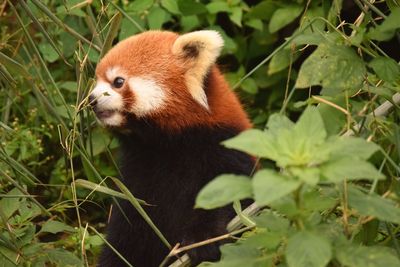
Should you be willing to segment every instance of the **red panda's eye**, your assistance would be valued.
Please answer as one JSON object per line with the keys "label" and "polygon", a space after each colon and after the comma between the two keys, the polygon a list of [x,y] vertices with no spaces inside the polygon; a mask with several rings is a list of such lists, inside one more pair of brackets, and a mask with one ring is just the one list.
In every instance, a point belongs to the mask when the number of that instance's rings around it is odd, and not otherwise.
{"label": "red panda's eye", "polygon": [[121,77],[116,77],[118,78],[115,78],[113,82],[113,86],[116,88],[121,88],[123,86],[125,79]]}

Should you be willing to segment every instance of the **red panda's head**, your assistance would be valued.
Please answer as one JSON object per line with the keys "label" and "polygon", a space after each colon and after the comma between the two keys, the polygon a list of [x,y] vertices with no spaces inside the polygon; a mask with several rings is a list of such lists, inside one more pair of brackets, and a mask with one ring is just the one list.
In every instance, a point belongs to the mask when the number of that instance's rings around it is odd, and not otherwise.
{"label": "red panda's head", "polygon": [[99,63],[96,70],[97,83],[89,98],[99,120],[106,126],[124,129],[128,120],[144,120],[153,122],[163,129],[170,130],[178,130],[193,126],[211,126],[215,125],[232,126],[242,130],[251,126],[236,97],[231,90],[215,65],[215,61],[219,55],[223,45],[223,40],[218,32],[207,30],[180,35],[175,33],[162,31],[150,31],[133,36],[119,43],[109,51]]}

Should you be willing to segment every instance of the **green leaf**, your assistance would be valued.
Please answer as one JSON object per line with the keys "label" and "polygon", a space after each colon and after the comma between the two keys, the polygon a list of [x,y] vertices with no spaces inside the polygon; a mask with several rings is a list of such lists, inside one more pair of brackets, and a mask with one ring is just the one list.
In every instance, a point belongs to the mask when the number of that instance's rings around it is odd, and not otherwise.
{"label": "green leaf", "polygon": [[49,251],[48,250],[47,254],[50,260],[54,263],[58,264],[58,266],[66,266],[64,267],[72,266],[76,267],[80,266],[84,266],[81,260],[76,256],[72,253],[64,249],[54,249]]}
{"label": "green leaf", "polygon": [[292,63],[294,62],[296,55],[292,53],[291,49],[282,49],[273,56],[270,62],[268,69],[268,75],[271,75],[280,71],[286,68]]}
{"label": "green leaf", "polygon": [[242,241],[240,241],[243,246],[252,247],[258,249],[262,248],[263,249],[273,250],[277,248],[281,242],[283,237],[280,233],[274,232],[269,232],[263,229],[257,229],[257,231],[252,235],[248,237]]}
{"label": "green leaf", "polygon": [[396,203],[384,198],[375,194],[365,194],[356,188],[351,186],[348,190],[348,199],[350,207],[354,208],[361,214],[367,216],[373,216],[379,219],[384,221],[396,223],[400,223],[400,208],[396,207]]}
{"label": "green leaf", "polygon": [[42,227],[40,231],[41,232],[46,232],[54,234],[60,232],[76,232],[76,230],[72,227],[62,222],[58,221],[47,221]]}
{"label": "green leaf", "polygon": [[240,27],[242,27],[242,23],[241,23],[243,12],[241,8],[239,7],[235,7],[231,9],[232,12],[229,16],[230,20]]}
{"label": "green leaf", "polygon": [[358,158],[350,157],[345,157],[337,160],[327,162],[320,167],[321,173],[328,181],[336,183],[343,181],[345,179],[351,180],[362,179],[383,179],[386,177],[381,173],[370,163],[364,160]]}
{"label": "green leaf", "polygon": [[210,182],[203,188],[201,190],[196,198],[196,202],[195,207],[197,208],[212,209],[224,206],[234,201],[244,199],[250,197],[252,193],[251,184],[249,177],[241,175],[226,174],[219,176]]}
{"label": "green leaf", "polygon": [[276,152],[276,157],[271,159],[277,160],[277,165],[281,167],[294,166],[306,166],[320,164],[328,159],[328,151],[320,149],[322,144],[325,143],[326,133],[322,119],[318,111],[315,107],[310,106],[305,110],[300,118],[293,128],[294,129],[286,129],[280,130],[278,134],[275,134],[277,140],[273,140]]}
{"label": "green leaf", "polygon": [[331,245],[328,240],[321,236],[311,232],[307,231],[297,233],[289,239],[286,251],[286,256],[287,262],[289,267],[325,267],[330,261],[332,256]]}
{"label": "green leaf", "polygon": [[195,15],[200,14],[208,12],[207,11],[206,7],[202,4],[198,2],[196,2],[192,0],[178,0],[178,6],[181,13],[185,16]]}
{"label": "green leaf", "polygon": [[[327,131],[328,136],[335,135],[339,134],[340,132],[346,124],[346,115],[337,109],[331,106],[324,103],[319,103],[318,108],[320,114],[323,119],[326,131]],[[338,96],[336,97],[328,100],[340,106],[344,105],[345,103],[344,102],[345,98],[343,97]]]}
{"label": "green leaf", "polygon": [[272,16],[272,17],[269,24],[269,30],[272,34],[273,33],[279,30],[287,25],[295,19],[300,15],[303,9],[303,7],[299,5],[296,5],[292,4],[294,5],[289,5],[285,7],[277,9]]}
{"label": "green leaf", "polygon": [[181,24],[182,26],[184,31],[186,32],[190,31],[194,29],[198,26],[200,22],[198,17],[196,15],[192,15],[190,16],[185,16],[181,18]]}
{"label": "green leaf", "polygon": [[163,9],[159,7],[155,7],[151,9],[147,17],[149,26],[149,29],[161,29],[163,24],[170,19],[170,15]]}
{"label": "green leaf", "polygon": [[366,160],[370,158],[375,152],[379,150],[379,146],[372,142],[368,142],[364,139],[357,137],[341,137],[337,138],[331,138],[328,142],[329,149],[331,154],[330,159],[339,159],[345,157],[352,157],[361,159]]}
{"label": "green leaf", "polygon": [[154,2],[154,0],[141,0],[139,1],[134,1],[130,3],[127,7],[127,11],[143,12],[143,11],[147,10],[153,6]]}
{"label": "green leaf", "polygon": [[249,17],[252,18],[265,20],[269,20],[272,16],[274,13],[276,9],[276,3],[275,3],[272,1],[261,1],[260,3],[255,6],[251,8],[248,14]]}
{"label": "green leaf", "polygon": [[257,129],[249,129],[230,139],[221,143],[228,148],[236,149],[250,154],[256,156],[268,158],[273,159],[275,158],[275,149],[272,142],[273,141],[272,137],[265,132]]}
{"label": "green leaf", "polygon": [[44,58],[44,59],[50,63],[52,63],[56,61],[59,57],[59,55],[49,43],[45,42],[38,44],[38,47]]}
{"label": "green leaf", "polygon": [[298,168],[300,167],[292,167],[291,169],[290,167],[290,172],[295,176],[299,178],[299,180],[300,180],[312,186],[314,186],[319,182],[320,176],[320,172],[318,168],[308,167]]}
{"label": "green leaf", "polygon": [[163,7],[171,13],[174,14],[181,14],[180,10],[179,9],[178,4],[176,0],[161,0],[161,3],[162,7]]}
{"label": "green leaf", "polygon": [[[133,35],[140,32],[140,28],[139,30],[138,27],[134,27],[132,26],[132,22],[128,19],[124,17],[122,20],[121,25],[121,27],[119,35],[119,39],[120,41]],[[140,16],[130,15],[131,16],[133,20],[137,21],[141,27],[145,27],[145,23],[143,19],[140,19]]]}
{"label": "green leaf", "polygon": [[359,267],[371,267],[396,266],[400,266],[400,262],[391,249],[387,247],[375,246],[368,247],[357,245],[348,245],[346,246],[337,246],[335,250],[336,252],[336,257],[340,263],[344,266]]}
{"label": "green leaf", "polygon": [[297,189],[301,182],[297,180],[292,180],[287,177],[283,176],[272,170],[263,169],[265,170],[258,171],[253,178],[253,190],[256,203],[261,206],[270,204],[270,203],[287,195]]}
{"label": "green leaf", "polygon": [[20,197],[12,197],[10,196],[16,195],[20,196],[24,194],[16,188],[14,188],[5,195],[10,197],[1,198],[0,203],[0,214],[4,216],[6,220],[7,219],[13,215],[19,208],[21,204],[21,200]]}
{"label": "green leaf", "polygon": [[394,82],[400,79],[400,67],[394,59],[380,56],[379,56],[375,58],[369,63],[369,65],[374,71],[378,76],[381,79],[388,82]]}
{"label": "green leaf", "polygon": [[252,19],[245,21],[245,24],[248,26],[258,30],[261,31],[263,30],[263,24],[261,20],[259,19]]}
{"label": "green leaf", "polygon": [[371,29],[368,34],[368,36],[372,39],[380,41],[385,41],[390,39],[393,38],[394,34],[395,34],[396,30],[400,28],[400,7],[395,7],[392,11],[387,18],[385,18],[384,22],[376,27]]}
{"label": "green leaf", "polygon": [[253,220],[256,224],[258,228],[264,228],[270,231],[271,232],[285,233],[289,230],[290,223],[288,219],[282,216],[278,216],[275,212],[266,209],[266,210],[261,211],[261,213],[257,216],[251,219],[253,219]]}
{"label": "green leaf", "polygon": [[241,247],[236,244],[228,244],[220,247],[221,253],[221,259],[219,262],[211,263],[204,263],[198,266],[203,267],[209,266],[214,267],[257,267],[272,266],[272,260],[273,260],[272,256],[267,257],[258,249],[253,247],[247,246],[242,245]]}
{"label": "green leaf", "polygon": [[210,3],[205,6],[210,14],[215,14],[221,12],[230,12],[231,10],[227,2],[210,2]]}
{"label": "green leaf", "polygon": [[[1,264],[4,264],[4,266],[17,266],[18,262],[17,262],[19,257],[18,253],[4,246],[0,246],[0,256]],[[3,265],[0,265],[1,266],[3,267]]]}
{"label": "green leaf", "polygon": [[321,188],[316,188],[313,190],[311,190],[303,193],[303,204],[304,210],[309,211],[325,211],[334,207],[338,202],[338,198],[337,191],[335,191],[331,188],[325,190]]}
{"label": "green leaf", "polygon": [[326,40],[326,37],[321,33],[311,32],[313,33],[304,33],[297,36],[293,39],[291,43],[294,44],[296,44],[296,46],[305,45],[318,45],[322,43]]}
{"label": "green leaf", "polygon": [[274,135],[279,135],[281,130],[284,129],[288,130],[292,130],[295,124],[289,119],[285,116],[278,113],[275,113],[270,116],[267,124],[268,132],[273,134]]}
{"label": "green leaf", "polygon": [[244,91],[250,94],[257,94],[258,90],[258,87],[255,81],[251,78],[248,78],[242,82],[241,86],[243,90]]}
{"label": "green leaf", "polygon": [[300,69],[296,83],[296,88],[307,88],[314,85],[320,85],[326,88],[340,90],[354,89],[360,87],[364,79],[366,73],[366,69],[364,63],[354,51],[354,50],[349,47],[322,43],[318,47],[303,63]]}
{"label": "green leaf", "polygon": [[325,141],[327,134],[325,128],[324,123],[320,114],[317,108],[313,106],[308,106],[299,119],[294,127],[294,132],[302,139],[309,140],[309,143],[316,144],[321,144]]}

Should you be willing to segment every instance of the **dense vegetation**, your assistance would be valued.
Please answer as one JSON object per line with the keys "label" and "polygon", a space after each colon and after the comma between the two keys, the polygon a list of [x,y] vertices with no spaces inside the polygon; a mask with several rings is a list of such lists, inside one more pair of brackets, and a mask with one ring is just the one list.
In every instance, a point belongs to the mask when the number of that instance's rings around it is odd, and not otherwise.
{"label": "dense vegetation", "polygon": [[[210,266],[400,266],[400,158],[399,95],[395,94],[400,90],[400,2],[396,0],[379,1],[369,0],[284,0],[212,1],[200,0],[72,1],[6,0],[0,4],[1,33],[0,55],[0,266],[93,266],[104,239],[104,232],[110,205],[118,198],[128,198],[137,209],[141,206],[117,179],[118,169],[115,163],[117,143],[105,130],[99,127],[87,103],[87,97],[94,84],[93,76],[96,63],[116,41],[148,29],[163,29],[184,32],[200,29],[215,29],[221,33],[225,41],[225,48],[219,62],[233,88],[241,97],[256,128],[225,142],[225,146],[247,152],[258,158],[259,168],[252,177],[225,175],[216,178],[198,194],[196,207],[210,209],[233,203],[243,228],[233,231],[245,234],[235,243],[222,246],[222,261],[202,264]],[[255,214],[242,211],[239,200],[252,197],[258,206],[267,208]],[[185,250],[190,248],[173,249],[171,255]]]}

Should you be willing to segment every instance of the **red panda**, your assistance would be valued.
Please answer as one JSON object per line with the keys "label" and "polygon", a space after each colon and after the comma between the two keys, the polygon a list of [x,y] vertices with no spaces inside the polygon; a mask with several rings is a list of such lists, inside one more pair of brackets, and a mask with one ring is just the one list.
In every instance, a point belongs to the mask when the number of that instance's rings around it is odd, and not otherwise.
{"label": "red panda", "polygon": [[[195,197],[201,188],[218,175],[225,173],[244,174],[249,175],[254,165],[254,160],[246,154],[223,147],[220,143],[252,126],[238,99],[232,91],[215,63],[223,46],[223,40],[217,31],[204,30],[180,35],[172,32],[160,31],[151,31],[142,33],[123,40],[110,50],[99,63],[96,69],[96,85],[89,97],[94,112],[101,123],[112,130],[121,143],[121,179],[136,197],[144,200],[152,205],[144,208],[160,230],[171,244],[187,245],[226,233],[226,225],[235,214],[231,206],[209,211],[194,208]],[[137,212],[128,202],[121,201],[121,206],[128,220],[124,216],[117,208],[113,210],[107,232],[107,240],[127,260],[135,267],[147,267],[158,266],[168,254],[168,250]],[[192,250],[188,253],[193,266],[203,261],[216,261],[219,257],[218,242]],[[106,245],[99,258],[99,266],[125,266],[118,256]]]}

